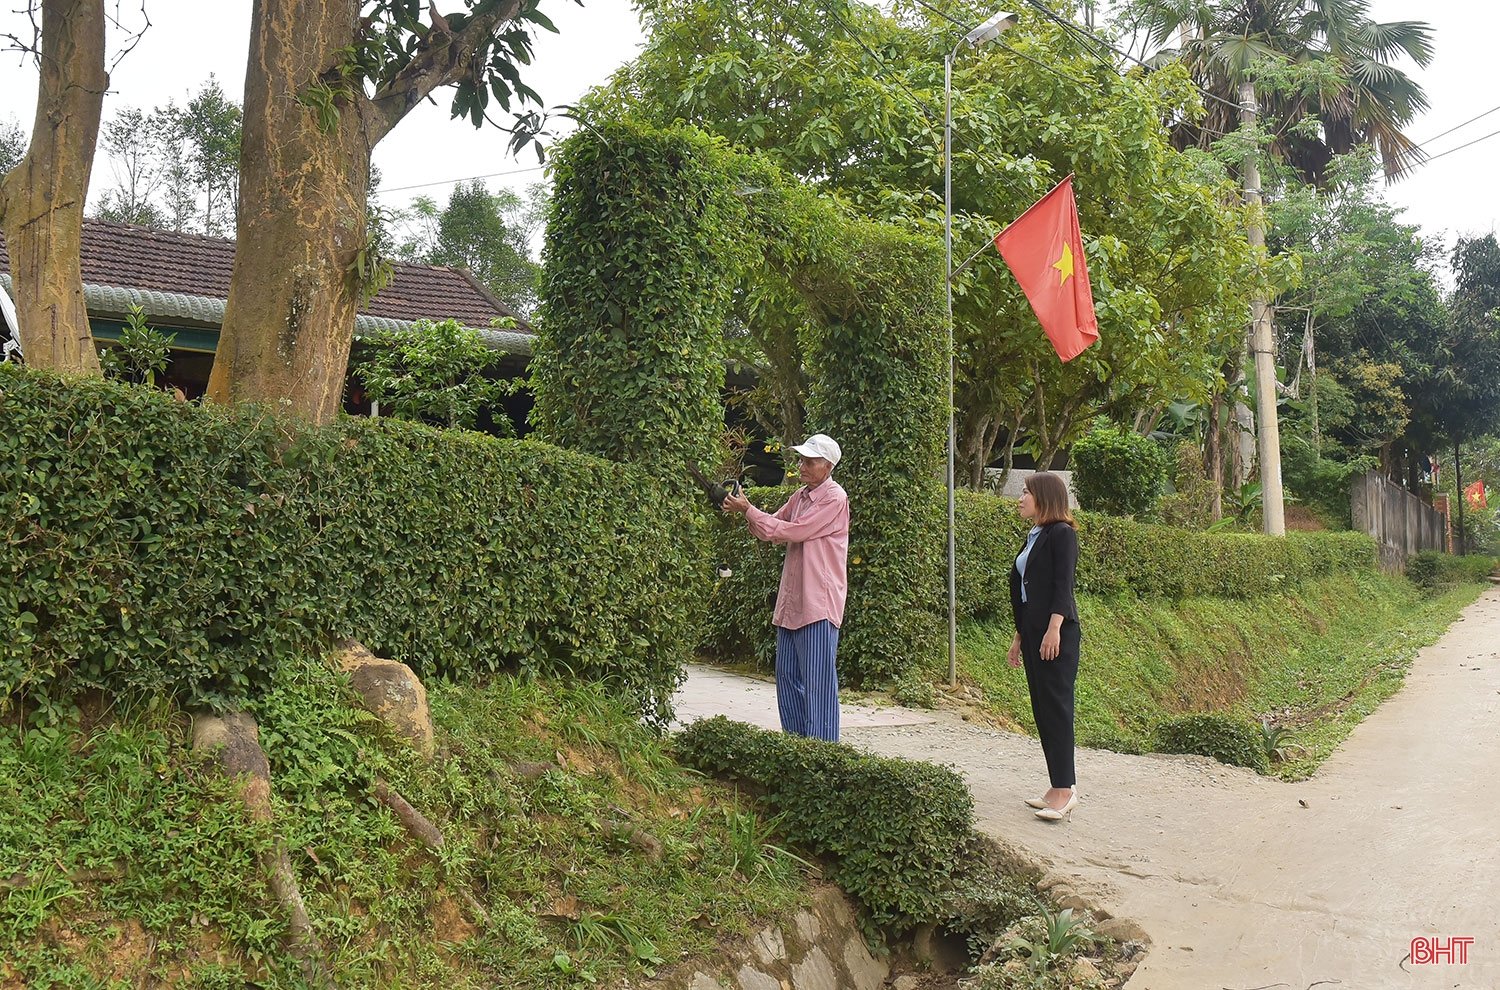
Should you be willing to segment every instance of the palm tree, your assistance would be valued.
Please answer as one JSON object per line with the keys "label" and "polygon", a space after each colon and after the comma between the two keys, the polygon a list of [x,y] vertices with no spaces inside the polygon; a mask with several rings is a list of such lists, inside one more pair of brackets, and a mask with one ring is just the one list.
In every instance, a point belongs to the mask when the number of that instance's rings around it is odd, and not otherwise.
{"label": "palm tree", "polygon": [[[1426,158],[1424,152],[1402,131],[1429,104],[1420,85],[1394,64],[1404,55],[1423,68],[1433,56],[1430,25],[1419,21],[1373,22],[1366,0],[1132,0],[1124,10],[1124,25],[1157,50],[1155,64],[1182,60],[1196,83],[1218,98],[1209,100],[1205,118],[1194,123],[1178,122],[1173,129],[1180,146],[1205,145],[1237,129],[1240,86],[1254,80],[1262,126],[1272,137],[1270,152],[1310,181],[1320,184],[1331,158],[1365,145],[1374,145],[1389,180],[1400,176]],[[1177,48],[1159,47],[1175,39]]]}

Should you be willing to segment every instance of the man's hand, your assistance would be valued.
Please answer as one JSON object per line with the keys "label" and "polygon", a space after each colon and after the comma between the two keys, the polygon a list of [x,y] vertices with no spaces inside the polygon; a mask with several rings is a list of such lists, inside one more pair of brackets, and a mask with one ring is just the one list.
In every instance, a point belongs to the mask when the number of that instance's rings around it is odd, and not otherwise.
{"label": "man's hand", "polygon": [[1019,633],[1016,633],[1012,641],[1008,651],[1007,658],[1009,665],[1014,668],[1019,668],[1022,664],[1021,649],[1021,638]]}
{"label": "man's hand", "polygon": [[752,505],[744,494],[731,493],[725,496],[722,506],[723,512],[745,514]]}

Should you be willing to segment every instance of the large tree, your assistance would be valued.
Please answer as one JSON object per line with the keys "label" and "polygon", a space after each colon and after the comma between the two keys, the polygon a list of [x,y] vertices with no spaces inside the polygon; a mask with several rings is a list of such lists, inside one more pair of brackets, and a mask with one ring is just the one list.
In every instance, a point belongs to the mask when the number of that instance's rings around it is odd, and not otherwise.
{"label": "large tree", "polygon": [[1175,45],[1155,52],[1157,63],[1181,60],[1197,83],[1214,95],[1203,118],[1175,122],[1179,141],[1206,147],[1239,127],[1240,85],[1254,80],[1261,129],[1270,136],[1272,155],[1295,166],[1305,178],[1320,182],[1331,159],[1365,145],[1376,147],[1389,177],[1398,175],[1423,159],[1420,149],[1403,131],[1429,104],[1421,87],[1396,64],[1404,57],[1425,68],[1433,57],[1430,26],[1419,21],[1377,22],[1370,18],[1367,0],[1130,0],[1119,19],[1148,46]]}
{"label": "large tree", "polygon": [[102,125],[99,144],[113,172],[116,184],[103,193],[98,214],[100,219],[158,228],[166,226],[166,216],[153,200],[166,176],[164,145],[164,121],[155,113],[149,114],[135,107],[123,107]]}
{"label": "large tree", "polygon": [[[1244,293],[1257,275],[1224,193],[1225,171],[1206,156],[1172,150],[1160,123],[1164,115],[1195,113],[1195,97],[1182,74],[1130,79],[1096,59],[1078,37],[1036,14],[1005,36],[1005,48],[965,49],[954,68],[954,238],[957,263],[1069,172],[1076,172],[1083,226],[1101,319],[1101,344],[1067,366],[1059,366],[1017,286],[991,248],[959,277],[954,287],[961,455],[975,481],[1002,436],[1023,437],[1039,458],[1048,459],[1100,410],[1149,408],[1211,387]],[[898,4],[893,12],[847,0],[817,6],[752,3],[747,0],[651,0],[642,7],[651,38],[641,56],[584,106],[601,120],[629,112],[665,123],[680,118],[762,152],[809,183],[871,216],[941,237],[943,216],[942,119],[944,56],[963,34],[952,23],[974,24],[987,16],[978,3]],[[761,284],[744,294],[737,324],[759,346],[760,406],[792,425],[802,373],[796,347],[805,316],[787,294]]]}
{"label": "large tree", "polygon": [[0,124],[0,177],[21,161],[26,152],[28,141],[25,133],[17,120],[10,118],[5,122]]}
{"label": "large tree", "polygon": [[536,306],[539,265],[530,255],[531,237],[537,230],[546,195],[545,186],[533,186],[526,199],[508,189],[492,194],[480,180],[456,185],[442,210],[431,197],[419,197],[392,218],[403,230],[392,253],[406,261],[466,268],[503,302],[529,318]]}
{"label": "large tree", "polygon": [[207,393],[216,402],[267,401],[314,422],[327,421],[339,410],[357,308],[380,284],[383,267],[372,246],[365,212],[372,150],[415,106],[439,88],[454,86],[453,113],[482,124],[491,95],[507,110],[513,95],[539,103],[535,93],[522,83],[515,65],[530,61],[533,26],[552,27],[535,0],[464,0],[464,10],[444,17],[432,6],[425,20],[416,0],[255,0],[245,93],[237,251],[223,330]]}
{"label": "large tree", "polygon": [[99,374],[99,364],[83,299],[80,255],[82,222],[108,76],[105,67],[105,15],[102,0],[40,0],[42,14],[39,45],[35,50],[40,72],[37,107],[29,144],[20,162],[0,177],[0,224],[5,231],[23,352],[28,364],[69,373]]}

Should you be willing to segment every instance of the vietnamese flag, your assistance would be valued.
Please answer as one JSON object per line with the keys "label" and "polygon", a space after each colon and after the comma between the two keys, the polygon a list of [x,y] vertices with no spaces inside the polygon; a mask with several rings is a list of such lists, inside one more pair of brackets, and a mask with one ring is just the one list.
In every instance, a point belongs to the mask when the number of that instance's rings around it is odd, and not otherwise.
{"label": "vietnamese flag", "polygon": [[1463,493],[1472,509],[1480,509],[1487,508],[1487,495],[1485,485],[1482,480],[1478,480],[1466,487]]}
{"label": "vietnamese flag", "polygon": [[1071,174],[995,238],[996,246],[1020,285],[1060,359],[1065,362],[1077,356],[1099,337],[1080,230]]}

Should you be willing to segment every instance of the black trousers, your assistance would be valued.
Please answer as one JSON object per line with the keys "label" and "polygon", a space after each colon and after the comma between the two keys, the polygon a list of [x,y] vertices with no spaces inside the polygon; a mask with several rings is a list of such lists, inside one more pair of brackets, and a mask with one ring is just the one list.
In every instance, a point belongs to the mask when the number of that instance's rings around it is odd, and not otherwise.
{"label": "black trousers", "polygon": [[1070,788],[1076,784],[1074,755],[1075,743],[1074,720],[1076,682],[1079,666],[1081,631],[1077,622],[1064,622],[1060,635],[1060,653],[1054,660],[1044,661],[1040,656],[1041,639],[1045,629],[1022,632],[1022,651],[1031,704],[1052,788]]}

